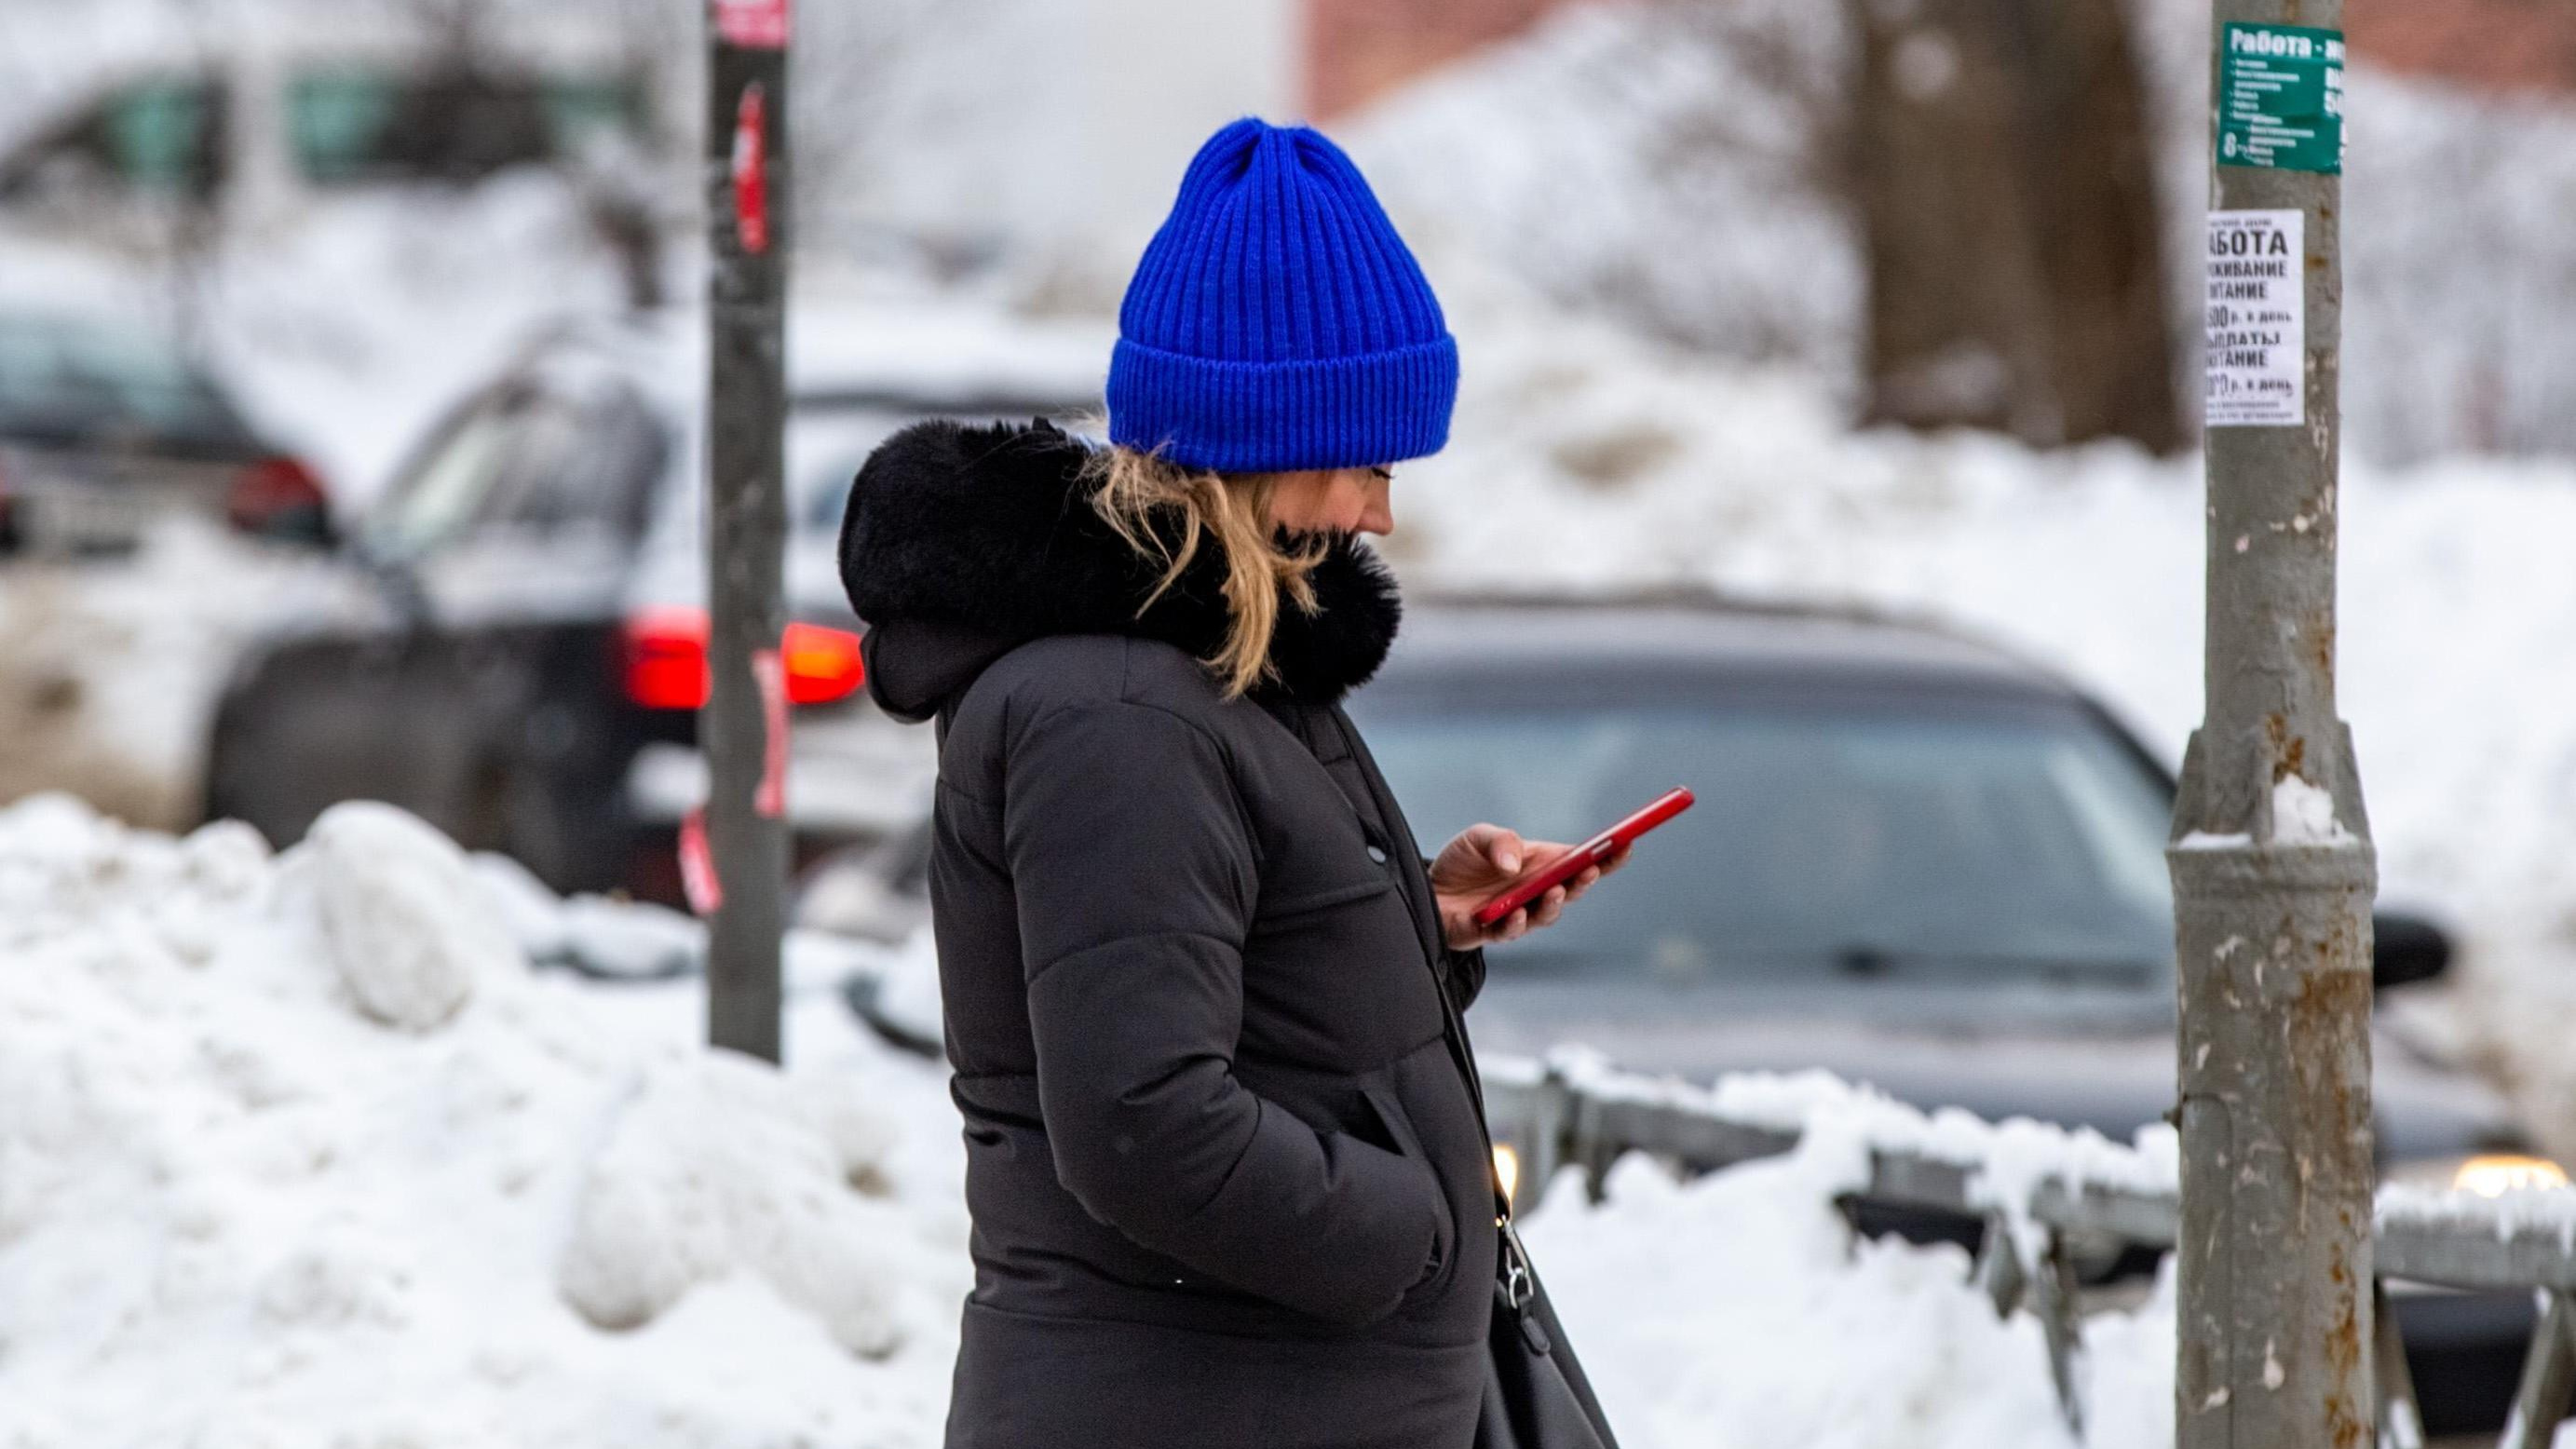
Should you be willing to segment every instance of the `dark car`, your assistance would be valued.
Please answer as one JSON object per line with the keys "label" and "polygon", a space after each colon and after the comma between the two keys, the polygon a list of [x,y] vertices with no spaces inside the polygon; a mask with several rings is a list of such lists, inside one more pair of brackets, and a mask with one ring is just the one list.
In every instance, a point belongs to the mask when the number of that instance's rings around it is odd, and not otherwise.
{"label": "dark car", "polygon": [[[421,815],[467,846],[512,854],[558,891],[623,889],[648,900],[679,900],[676,828],[707,788],[695,727],[707,687],[701,412],[704,366],[685,324],[577,327],[542,342],[453,410],[355,525],[331,581],[282,603],[279,621],[238,666],[216,710],[208,767],[208,814],[245,819],[278,844],[295,840],[328,805],[351,797],[389,801]],[[926,810],[933,766],[925,740],[883,718],[862,695],[857,633],[833,563],[839,501],[865,452],[893,429],[931,413],[983,416],[1063,415],[1094,404],[1103,348],[1058,348],[1059,367],[1030,367],[1025,341],[988,366],[945,329],[946,368],[905,349],[906,329],[873,318],[852,323],[875,341],[796,369],[789,432],[788,632],[782,647],[793,716],[786,805],[802,856],[884,835]]]}
{"label": "dark car", "polygon": [[157,518],[182,512],[262,536],[317,543],[328,541],[331,523],[325,488],[309,466],[255,430],[216,381],[167,337],[97,318],[63,314],[0,312],[0,554],[65,555],[128,551]]}
{"label": "dark car", "polygon": [[[1489,951],[1489,978],[1468,1019],[1480,1051],[1523,1056],[1580,1041],[1627,1069],[1707,1080],[1727,1071],[1824,1068],[1917,1105],[2091,1127],[2122,1141],[2175,1102],[2173,915],[2164,851],[2175,781],[2106,709],[2069,683],[2000,650],[1932,628],[1858,614],[1677,599],[1613,601],[1454,601],[1413,606],[1384,672],[1349,707],[1427,849],[1475,821],[1502,822],[1538,838],[1579,841],[1676,784],[1696,790],[1698,805],[1639,844],[1631,864],[1548,930]],[[2473,1158],[2530,1150],[2495,1093],[2383,1031],[2374,1048],[2374,1100],[2385,1172],[2446,1187]],[[2533,1315],[2521,1296],[2402,1292],[2394,1299],[2429,1418],[2438,1429],[2499,1424]],[[810,924],[889,911],[919,854],[892,843],[864,858],[883,882],[817,876],[805,895]],[[2443,968],[2448,943],[2424,921],[2384,919],[2382,979],[2423,978]],[[1861,1205],[1862,1227],[1973,1242],[1977,1227]],[[935,1046],[919,1019],[902,1019],[888,1034]]]}

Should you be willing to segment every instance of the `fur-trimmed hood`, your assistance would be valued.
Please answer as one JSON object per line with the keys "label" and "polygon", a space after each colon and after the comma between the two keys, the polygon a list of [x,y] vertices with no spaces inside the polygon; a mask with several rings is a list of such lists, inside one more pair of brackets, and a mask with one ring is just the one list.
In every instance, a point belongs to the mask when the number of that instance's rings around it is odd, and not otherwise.
{"label": "fur-trimmed hood", "polygon": [[[907,426],[873,451],[853,484],[840,536],[839,566],[852,606],[864,624],[869,693],[879,705],[902,719],[928,718],[1006,652],[1035,638],[1065,634],[1118,634],[1161,640],[1202,658],[1216,651],[1227,626],[1222,559],[1206,544],[1175,584],[1139,616],[1161,570],[1123,541],[1091,507],[1079,477],[1089,446],[1048,422],[978,427],[940,420]],[[1311,578],[1321,608],[1310,616],[1284,599],[1269,655],[1278,681],[1264,686],[1306,703],[1333,703],[1377,672],[1395,636],[1401,611],[1392,575],[1357,539],[1337,536]]]}

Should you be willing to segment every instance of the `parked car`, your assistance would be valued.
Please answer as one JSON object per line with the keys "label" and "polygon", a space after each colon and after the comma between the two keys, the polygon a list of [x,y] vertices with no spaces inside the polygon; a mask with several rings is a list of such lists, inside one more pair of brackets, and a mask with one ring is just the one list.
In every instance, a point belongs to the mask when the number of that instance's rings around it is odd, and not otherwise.
{"label": "parked car", "polygon": [[[1480,1051],[1521,1055],[1581,1041],[1626,1068],[1705,1081],[1727,1071],[1825,1068],[1914,1104],[2091,1127],[2124,1141],[2175,1102],[2173,914],[2164,852],[2175,780],[2100,703],[2058,677],[1997,649],[1924,626],[1832,610],[1758,608],[1676,597],[1619,601],[1458,601],[1417,603],[1382,674],[1349,707],[1427,849],[1475,821],[1501,822],[1539,838],[1580,840],[1677,783],[1695,789],[1699,805],[1639,844],[1631,864],[1548,930],[1488,951],[1489,977],[1467,1020]],[[2496,1093],[2385,1029],[2374,1043],[2374,1103],[2383,1168],[2390,1177],[2447,1186],[2532,1152]],[[2436,1431],[2501,1424],[2533,1313],[2518,1295],[2404,1293],[2393,1300]],[[919,922],[922,890],[917,839],[850,856],[808,883],[799,919],[886,937]],[[2382,917],[2378,975],[2387,988],[2440,975],[2450,954],[2445,933],[2422,919]],[[1979,1225],[1860,1205],[1862,1227],[1972,1243]],[[937,1048],[917,1014],[880,1011],[874,982],[856,981],[851,995],[896,1040]]]}
{"label": "parked car", "polygon": [[208,214],[235,228],[267,225],[318,198],[364,186],[466,184],[515,166],[566,167],[597,145],[649,147],[656,80],[638,61],[645,52],[614,24],[531,14],[463,48],[428,15],[317,6],[313,24],[176,29],[116,50],[99,83],[20,133],[0,139],[0,207],[39,225],[65,225],[124,243],[168,244]]}
{"label": "parked car", "polygon": [[78,554],[131,549],[154,518],[186,512],[254,534],[315,543],[328,541],[331,517],[325,487],[309,466],[249,425],[218,382],[167,337],[91,316],[0,311],[0,553]]}
{"label": "parked car", "polygon": [[[217,707],[209,751],[207,813],[244,819],[281,844],[297,839],[327,805],[348,798],[384,799],[418,813],[468,846],[512,854],[558,891],[622,889],[649,900],[679,900],[675,829],[707,788],[695,714],[707,691],[701,348],[687,323],[578,326],[546,339],[451,411],[352,528],[326,599],[304,592],[239,664]],[[858,639],[833,558],[841,501],[861,459],[882,436],[925,415],[1066,416],[1097,404],[1108,347],[1101,339],[980,319],[874,313],[800,320],[788,438],[787,688],[794,707],[786,802],[801,859],[888,834],[926,810],[934,764],[926,738],[887,720],[862,696]]]}

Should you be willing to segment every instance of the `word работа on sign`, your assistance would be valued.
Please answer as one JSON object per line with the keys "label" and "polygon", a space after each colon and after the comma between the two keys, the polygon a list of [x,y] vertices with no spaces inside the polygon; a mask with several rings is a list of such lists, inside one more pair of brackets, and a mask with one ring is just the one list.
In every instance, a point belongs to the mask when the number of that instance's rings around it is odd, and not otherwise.
{"label": "word \u0440\u0430\u0431\u043e\u0442\u0430 on sign", "polygon": [[2215,210],[2208,217],[2205,378],[2205,426],[2297,426],[2305,421],[2304,214],[2297,209]]}
{"label": "word \u0440\u0430\u0431\u043e\u0442\u0430 on sign", "polygon": [[2340,32],[2320,28],[2232,23],[2224,24],[2218,60],[2216,122],[2217,161],[2222,165],[2340,175],[2344,149],[2344,38]]}

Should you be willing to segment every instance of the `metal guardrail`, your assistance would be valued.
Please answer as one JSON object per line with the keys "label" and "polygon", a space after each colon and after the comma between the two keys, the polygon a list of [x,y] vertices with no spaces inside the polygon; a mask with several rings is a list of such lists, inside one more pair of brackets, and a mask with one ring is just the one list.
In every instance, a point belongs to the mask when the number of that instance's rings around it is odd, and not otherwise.
{"label": "metal guardrail", "polygon": [[[2173,1161],[2085,1133],[2025,1123],[1997,1125],[1926,1116],[1872,1093],[1811,1079],[1738,1079],[1712,1090],[1622,1073],[1584,1052],[1563,1052],[1544,1061],[1488,1057],[1480,1065],[1494,1135],[1518,1154],[1524,1190],[1542,1190],[1562,1166],[1579,1165],[1596,1196],[1608,1167],[1626,1151],[1645,1151],[1690,1174],[1796,1151],[1813,1129],[1848,1136],[1859,1149],[1846,1199],[1983,1221],[1973,1277],[2003,1315],[2027,1306],[2040,1321],[2061,1413],[2080,1442],[2084,1437],[2078,1249],[2110,1243],[2169,1251],[2178,1235],[2179,1200]],[[2382,1193],[2375,1240],[2376,1360],[2380,1449],[2422,1449],[2421,1419],[2384,1286],[2389,1279],[2471,1291],[2528,1290],[2538,1294],[2539,1314],[2501,1449],[2549,1449],[2556,1425],[2576,1409],[2576,1188],[2522,1191],[2503,1203],[2470,1194]],[[2017,1131],[2019,1153],[1996,1149]],[[1772,1090],[1729,1092],[1748,1083]]]}

